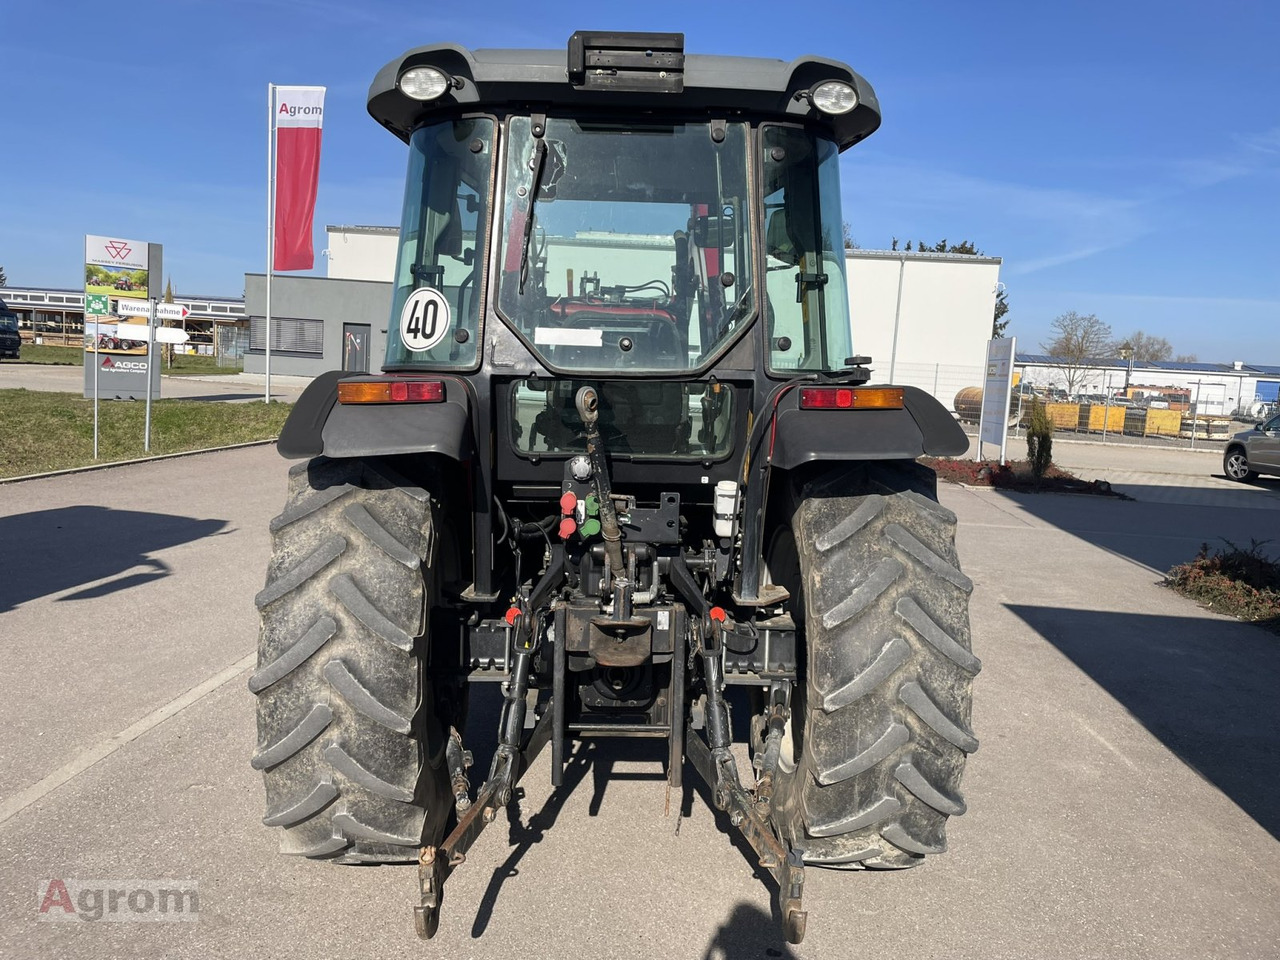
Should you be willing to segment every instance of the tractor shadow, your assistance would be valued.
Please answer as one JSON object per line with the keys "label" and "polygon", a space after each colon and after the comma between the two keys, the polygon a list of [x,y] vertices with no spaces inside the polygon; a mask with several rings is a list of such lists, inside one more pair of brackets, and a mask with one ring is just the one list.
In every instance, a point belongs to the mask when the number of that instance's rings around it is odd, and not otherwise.
{"label": "tractor shadow", "polygon": [[[542,806],[523,821],[520,803],[525,792],[517,787],[516,796],[506,809],[510,852],[503,862],[495,868],[479,904],[470,935],[475,940],[486,932],[506,880],[517,877],[521,860],[554,826],[569,797],[590,779],[592,793],[588,805],[588,816],[599,816],[609,784],[624,781],[666,782],[666,741],[585,739],[569,743],[562,785],[553,789]],[[733,958],[759,955],[760,944],[770,944],[766,957],[794,957],[779,934],[781,919],[774,903],[771,917],[743,902],[708,947],[721,951],[707,956]],[[773,892],[775,886],[772,876],[759,865],[757,856],[723,811],[716,810],[711,792],[686,757],[682,773],[682,788],[671,793],[676,814],[676,834],[682,821],[692,815],[695,793],[713,814],[718,830],[726,836],[753,872],[754,878]],[[497,685],[472,692],[467,729],[479,732],[496,729],[502,701]],[[497,746],[489,736],[479,736],[473,749],[472,789],[486,778]],[[747,736],[746,703],[733,703],[734,742],[744,742]],[[656,761],[662,761],[662,769],[619,771],[616,766]],[[745,934],[735,926],[743,912],[753,915],[742,922],[754,932]],[[740,777],[750,778],[750,769],[740,770]],[[738,699],[732,690],[730,700]]]}
{"label": "tractor shadow", "polygon": [[[495,868],[480,902],[471,932],[472,939],[481,937],[487,928],[505,882],[518,875],[520,861],[552,829],[569,797],[592,775],[592,795],[588,810],[589,816],[597,816],[608,784],[621,780],[664,781],[665,773],[650,771],[617,773],[614,769],[614,763],[651,760],[653,752],[635,749],[645,745],[625,742],[605,748],[600,740],[583,740],[573,744],[565,765],[562,785],[553,789],[542,807],[523,821],[520,804],[526,793],[518,786],[513,801],[507,806],[509,854],[502,864]],[[487,774],[488,766],[478,766],[481,758],[477,756],[477,766],[482,777]]]}
{"label": "tractor shadow", "polygon": [[729,916],[717,929],[702,956],[702,960],[752,960],[767,959],[798,960],[798,956],[779,934],[778,920],[769,916],[752,904],[740,902],[734,908]]}
{"label": "tractor shadow", "polygon": [[203,520],[160,513],[116,509],[94,505],[79,505],[0,517],[0,552],[6,571],[0,579],[0,613],[25,603],[78,587],[85,589],[59,598],[59,602],[100,598],[168,576],[171,567],[151,554],[227,531],[228,520]]}

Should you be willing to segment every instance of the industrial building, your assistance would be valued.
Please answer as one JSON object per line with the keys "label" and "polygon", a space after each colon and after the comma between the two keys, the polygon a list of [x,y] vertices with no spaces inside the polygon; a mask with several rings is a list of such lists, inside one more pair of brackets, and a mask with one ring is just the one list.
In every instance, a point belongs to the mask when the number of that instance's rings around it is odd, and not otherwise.
{"label": "industrial building", "polygon": [[[17,286],[5,286],[0,293],[8,307],[18,316],[19,331],[24,343],[47,343],[61,345],[81,345],[84,338],[84,289]],[[248,329],[243,298],[220,296],[175,296],[174,301],[188,309],[189,315],[182,325],[191,338],[185,348],[191,352],[224,357],[237,363],[247,342]]]}
{"label": "industrial building", "polygon": [[1214,416],[1256,415],[1263,405],[1274,405],[1280,392],[1280,366],[1252,364],[1237,360],[1229,363],[1160,361],[1150,362],[1132,362],[1123,358],[1099,358],[1073,363],[1047,355],[1019,352],[1015,359],[1015,370],[1020,374],[1021,382],[1037,389],[1066,388],[1068,369],[1074,372],[1073,392],[1078,395],[1095,395],[1193,410],[1199,415]]}

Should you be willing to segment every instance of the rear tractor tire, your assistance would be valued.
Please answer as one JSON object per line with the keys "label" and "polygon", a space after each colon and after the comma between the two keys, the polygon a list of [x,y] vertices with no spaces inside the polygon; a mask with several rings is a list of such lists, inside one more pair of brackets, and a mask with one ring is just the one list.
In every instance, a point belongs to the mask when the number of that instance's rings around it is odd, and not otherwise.
{"label": "rear tractor tire", "polygon": [[792,702],[791,736],[785,746],[774,811],[793,845],[801,849],[806,863],[839,868],[900,868],[918,865],[927,856],[945,851],[945,821],[967,809],[958,789],[967,755],[979,746],[970,728],[972,680],[981,664],[971,652],[968,606],[972,583],[959,569],[954,544],[956,517],[937,502],[935,474],[916,463],[854,465],[804,487],[795,506],[790,526],[775,537],[769,568],[792,591],[792,612],[803,638],[804,674]]}
{"label": "rear tractor tire", "polygon": [[428,492],[401,478],[382,461],[316,459],[290,469],[288,502],[270,525],[274,548],[264,588],[255,599],[261,615],[258,666],[248,685],[257,698],[258,744],[251,763],[264,774],[267,808],[264,824],[281,828],[282,853],[359,863],[415,861],[419,845],[438,842],[452,807],[444,756],[445,738],[434,707],[432,686],[425,675],[427,615],[434,583],[437,506]]}

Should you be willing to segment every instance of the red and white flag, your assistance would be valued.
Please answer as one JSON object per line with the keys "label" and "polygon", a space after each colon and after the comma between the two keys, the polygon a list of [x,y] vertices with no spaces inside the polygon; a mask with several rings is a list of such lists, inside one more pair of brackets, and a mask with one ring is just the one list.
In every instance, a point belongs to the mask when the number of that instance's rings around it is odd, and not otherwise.
{"label": "red and white flag", "polygon": [[314,264],[312,233],[318,180],[325,87],[309,86],[276,86],[272,110],[272,122],[275,128],[275,194],[273,271],[310,270]]}

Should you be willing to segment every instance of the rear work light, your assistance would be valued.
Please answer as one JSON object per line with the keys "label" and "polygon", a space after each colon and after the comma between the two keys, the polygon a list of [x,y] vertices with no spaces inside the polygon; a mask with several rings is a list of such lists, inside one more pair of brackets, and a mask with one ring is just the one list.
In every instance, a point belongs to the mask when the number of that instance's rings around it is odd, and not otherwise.
{"label": "rear work light", "polygon": [[799,408],[804,409],[852,410],[867,409],[902,409],[904,405],[904,392],[902,388],[887,387],[860,388],[833,386],[801,388]]}
{"label": "rear work light", "polygon": [[338,385],[338,400],[344,404],[371,403],[430,402],[442,402],[445,398],[443,381],[411,380],[377,380],[373,381],[341,381]]}

